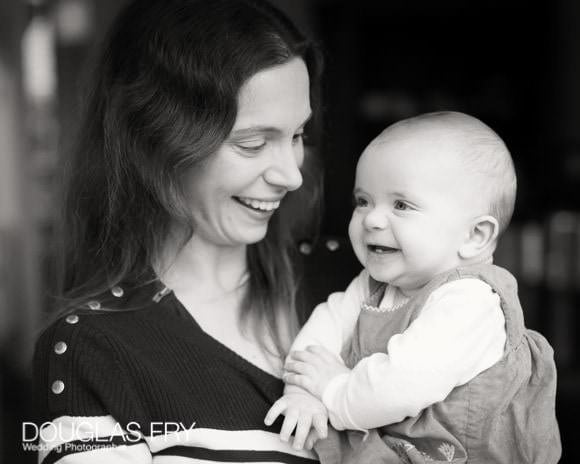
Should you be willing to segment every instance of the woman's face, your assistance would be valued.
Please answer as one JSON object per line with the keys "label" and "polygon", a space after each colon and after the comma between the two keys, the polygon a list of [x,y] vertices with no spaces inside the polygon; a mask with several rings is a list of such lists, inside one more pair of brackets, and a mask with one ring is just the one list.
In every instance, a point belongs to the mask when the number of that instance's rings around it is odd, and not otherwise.
{"label": "woman's face", "polygon": [[189,199],[195,223],[194,237],[221,246],[238,246],[259,242],[266,234],[269,220],[279,206],[286,193],[301,187],[302,177],[299,169],[303,160],[303,142],[302,137],[304,126],[311,114],[309,95],[309,78],[306,66],[301,59],[295,58],[287,63],[258,72],[243,85],[238,96],[238,113],[233,129],[218,151],[189,175]]}

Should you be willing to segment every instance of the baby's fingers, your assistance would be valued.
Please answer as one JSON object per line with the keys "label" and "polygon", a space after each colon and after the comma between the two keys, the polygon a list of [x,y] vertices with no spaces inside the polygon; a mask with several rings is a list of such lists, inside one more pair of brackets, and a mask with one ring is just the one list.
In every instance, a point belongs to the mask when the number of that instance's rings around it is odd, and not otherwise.
{"label": "baby's fingers", "polygon": [[277,418],[279,416],[287,409],[287,403],[284,398],[280,398],[274,403],[265,416],[264,423],[269,426],[273,424],[273,423]]}
{"label": "baby's fingers", "polygon": [[311,428],[305,443],[305,448],[310,451],[313,447],[316,441],[319,439],[317,431],[315,429]]}
{"label": "baby's fingers", "polygon": [[312,394],[315,395],[313,388],[312,382],[307,376],[298,374],[288,373],[283,374],[283,380],[288,384],[296,385],[306,390]]}
{"label": "baby's fingers", "polygon": [[288,360],[289,361],[301,361],[307,363],[311,363],[315,362],[318,358],[318,356],[308,351],[301,350],[297,350],[290,353]]}
{"label": "baby's fingers", "polygon": [[290,436],[294,430],[299,416],[298,412],[295,410],[288,410],[286,414],[280,433],[280,439],[286,442],[289,440]]}
{"label": "baby's fingers", "polygon": [[305,441],[310,430],[312,420],[310,414],[301,414],[298,419],[298,423],[297,423],[293,445],[293,449],[299,450],[303,449]]}
{"label": "baby's fingers", "polygon": [[327,418],[325,414],[316,414],[313,418],[313,426],[316,431],[319,438],[322,439],[326,439],[328,432],[328,427]]}
{"label": "baby's fingers", "polygon": [[297,374],[312,375],[315,371],[315,367],[307,363],[298,361],[287,361],[284,367],[284,371],[292,372]]}
{"label": "baby's fingers", "polygon": [[336,361],[343,362],[341,358],[323,346],[319,345],[311,345],[306,348],[306,353],[311,357],[306,359],[318,359],[327,362],[332,361]]}

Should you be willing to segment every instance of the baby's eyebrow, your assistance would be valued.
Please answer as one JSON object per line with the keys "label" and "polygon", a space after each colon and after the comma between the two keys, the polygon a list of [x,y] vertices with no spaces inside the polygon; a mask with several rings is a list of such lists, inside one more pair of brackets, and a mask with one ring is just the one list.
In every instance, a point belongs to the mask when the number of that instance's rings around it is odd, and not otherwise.
{"label": "baby's eyebrow", "polygon": [[395,191],[391,193],[394,197],[401,198],[405,198],[409,196],[407,193],[400,191]]}

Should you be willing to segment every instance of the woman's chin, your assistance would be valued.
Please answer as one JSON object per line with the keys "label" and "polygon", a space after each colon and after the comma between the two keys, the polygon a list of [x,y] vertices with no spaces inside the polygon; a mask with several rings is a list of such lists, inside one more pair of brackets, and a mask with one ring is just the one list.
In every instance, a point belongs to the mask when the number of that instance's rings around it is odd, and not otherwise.
{"label": "woman's chin", "polygon": [[236,230],[234,234],[231,234],[230,239],[231,244],[245,245],[251,245],[259,242],[263,240],[267,233],[267,224],[261,227],[257,227],[245,228]]}

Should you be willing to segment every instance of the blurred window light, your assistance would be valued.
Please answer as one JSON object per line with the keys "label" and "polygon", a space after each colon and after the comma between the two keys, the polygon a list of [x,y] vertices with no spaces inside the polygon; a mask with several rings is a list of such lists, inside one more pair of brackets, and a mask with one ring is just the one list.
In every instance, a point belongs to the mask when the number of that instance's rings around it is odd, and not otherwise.
{"label": "blurred window light", "polygon": [[31,101],[43,102],[55,98],[57,82],[56,73],[55,29],[49,18],[39,15],[34,15],[23,33],[22,46],[23,87],[26,98]]}
{"label": "blurred window light", "polygon": [[540,285],[544,276],[544,232],[542,226],[538,223],[527,223],[522,226],[521,233],[521,274],[525,282],[531,285]]}
{"label": "blurred window light", "polygon": [[92,31],[92,13],[91,4],[86,0],[61,0],[56,4],[55,15],[55,20],[60,43],[64,45],[72,45],[84,43],[90,35]]}
{"label": "blurred window light", "polygon": [[547,256],[547,281],[549,289],[558,290],[565,290],[570,288],[572,283],[574,244],[574,235],[576,231],[577,219],[576,213],[569,211],[557,211],[549,218],[549,244]]}
{"label": "blurred window light", "polygon": [[401,90],[382,91],[378,90],[376,91],[371,91],[362,96],[359,102],[359,109],[364,118],[372,122],[381,122],[406,118],[414,115],[418,112],[416,99],[411,95]]}
{"label": "blurred window light", "polygon": [[12,227],[16,224],[19,218],[18,203],[16,196],[18,179],[16,174],[19,149],[18,142],[18,128],[15,108],[18,108],[18,95],[15,91],[18,87],[14,69],[0,57],[0,102],[0,140],[2,141],[0,149],[0,230]]}

